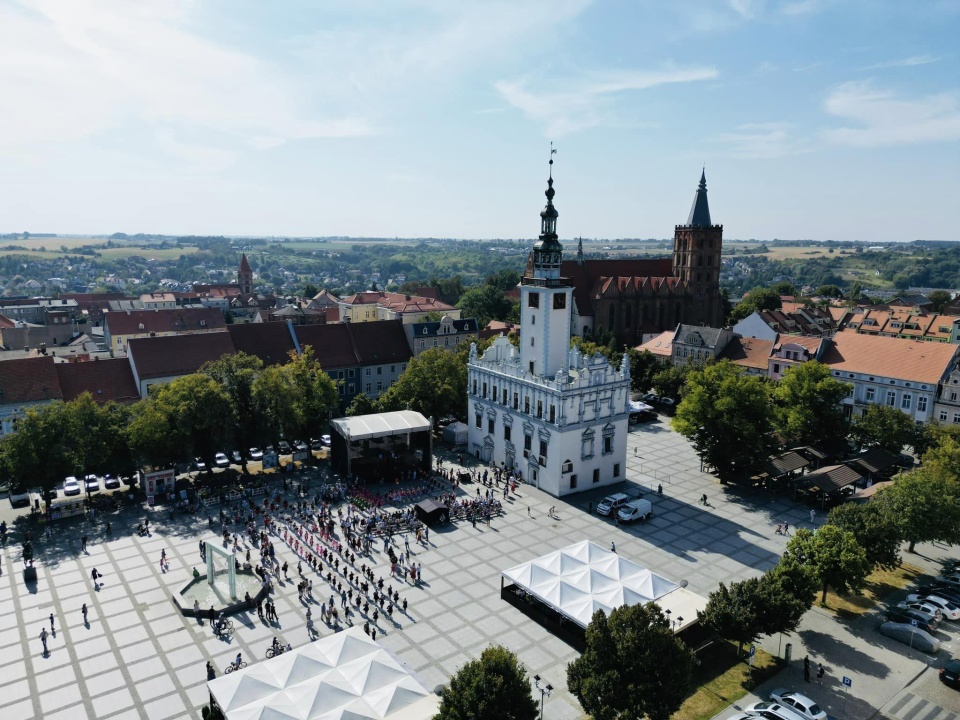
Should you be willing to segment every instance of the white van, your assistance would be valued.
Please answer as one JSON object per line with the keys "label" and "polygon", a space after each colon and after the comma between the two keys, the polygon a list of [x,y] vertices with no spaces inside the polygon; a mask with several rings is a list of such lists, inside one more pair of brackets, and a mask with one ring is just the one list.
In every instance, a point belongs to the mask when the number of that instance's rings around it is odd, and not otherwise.
{"label": "white van", "polygon": [[597,508],[598,514],[606,516],[618,510],[630,500],[630,497],[622,493],[617,493],[606,497],[598,503]]}
{"label": "white van", "polygon": [[620,522],[627,523],[641,520],[645,520],[652,516],[652,505],[650,501],[642,499],[635,499],[623,505],[618,512],[618,517]]}

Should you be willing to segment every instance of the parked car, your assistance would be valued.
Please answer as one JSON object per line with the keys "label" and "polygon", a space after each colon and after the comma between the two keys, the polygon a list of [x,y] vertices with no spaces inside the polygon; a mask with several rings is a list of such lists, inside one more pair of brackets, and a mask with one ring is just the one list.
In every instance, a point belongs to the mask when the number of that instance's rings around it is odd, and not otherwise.
{"label": "parked car", "polygon": [[960,590],[960,574],[946,574],[935,577],[935,581],[949,587],[953,587]]}
{"label": "parked car", "polygon": [[942,620],[942,612],[939,607],[930,603],[923,601],[914,601],[906,600],[898,603],[896,607],[921,611],[929,614],[935,617],[940,621]]}
{"label": "parked car", "polygon": [[636,499],[628,502],[620,507],[618,511],[618,517],[620,522],[629,523],[637,521],[645,520],[652,516],[652,505],[649,500],[640,499]]}
{"label": "parked car", "polygon": [[630,500],[630,497],[622,493],[616,493],[602,499],[597,506],[597,513],[604,516],[607,516],[616,511]]}
{"label": "parked car", "polygon": [[72,476],[68,476],[64,481],[63,490],[65,496],[71,496],[80,495],[82,491],[80,484],[76,477]]}
{"label": "parked car", "polygon": [[925,595],[911,594],[907,596],[907,601],[923,601],[939,608],[943,616],[951,620],[955,620],[960,619],[960,605],[950,600],[939,595],[933,594]]}
{"label": "parked car", "polygon": [[904,623],[889,621],[880,624],[879,631],[886,636],[925,652],[937,652],[941,646],[939,640],[920,628]]}
{"label": "parked car", "polygon": [[100,482],[98,477],[94,474],[89,474],[84,477],[84,489],[89,493],[100,492]]}
{"label": "parked car", "polygon": [[328,434],[323,434],[320,439],[324,446],[330,447],[331,443],[331,436]]}
{"label": "parked car", "polygon": [[956,689],[960,689],[960,659],[952,658],[940,669],[939,676],[941,681],[946,684]]}
{"label": "parked car", "polygon": [[215,453],[214,463],[216,467],[221,468],[226,468],[230,465],[230,461],[226,454],[222,452]]}
{"label": "parked car", "polygon": [[827,713],[811,699],[803,694],[782,688],[779,688],[772,691],[770,695],[771,700],[780,704],[800,715],[807,720],[827,720]]}
{"label": "parked car", "polygon": [[655,403],[659,401],[659,397],[653,392],[649,392],[641,396],[641,400],[647,403]]}
{"label": "parked car", "polygon": [[745,708],[745,711],[750,714],[762,716],[768,720],[804,720],[803,716],[799,715],[793,710],[785,706],[775,702],[757,702]]}
{"label": "parked car", "polygon": [[278,447],[280,454],[284,455],[288,455],[292,452],[292,448],[289,442],[285,440],[279,440]]}
{"label": "parked car", "polygon": [[908,624],[912,624],[912,621],[916,621],[916,626],[930,633],[935,631],[939,623],[936,617],[919,610],[898,608],[894,608],[887,612],[888,619],[895,622]]}
{"label": "parked car", "polygon": [[676,403],[675,399],[671,397],[664,397],[659,400],[664,406],[670,407],[674,406]]}
{"label": "parked car", "polygon": [[249,449],[248,455],[251,460],[258,461],[262,460],[264,454],[262,450],[256,447],[254,447]]}
{"label": "parked car", "polygon": [[325,446],[321,439],[317,438],[310,440],[310,449],[317,451],[321,449]]}
{"label": "parked car", "polygon": [[294,451],[299,452],[307,452],[308,448],[307,444],[300,440],[295,440],[292,444]]}
{"label": "parked car", "polygon": [[106,474],[103,479],[103,483],[104,489],[115,489],[119,488],[121,484],[119,478],[114,476],[110,474]]}
{"label": "parked car", "polygon": [[199,457],[194,458],[194,466],[197,471],[207,471],[207,465],[205,461]]}
{"label": "parked car", "polygon": [[960,606],[960,590],[944,584],[938,583],[919,585],[917,589],[917,594],[924,595],[936,595]]}
{"label": "parked car", "polygon": [[11,506],[18,506],[28,504],[29,500],[30,490],[24,488],[19,490],[11,490],[9,495]]}
{"label": "parked car", "polygon": [[242,464],[243,461],[240,453],[237,449],[230,452],[230,460],[235,464]]}

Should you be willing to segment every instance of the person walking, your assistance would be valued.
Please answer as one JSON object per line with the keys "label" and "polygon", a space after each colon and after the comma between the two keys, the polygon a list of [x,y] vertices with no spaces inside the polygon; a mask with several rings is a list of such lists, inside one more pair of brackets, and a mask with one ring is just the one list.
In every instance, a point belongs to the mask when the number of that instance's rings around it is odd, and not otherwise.
{"label": "person walking", "polygon": [[810,665],[809,656],[805,656],[804,661],[804,679],[807,683],[811,682],[810,677]]}
{"label": "person walking", "polygon": [[87,535],[82,535],[81,538],[81,548],[82,552],[86,553],[87,551],[87,543],[88,539]]}
{"label": "person walking", "polygon": [[54,614],[50,612],[49,618],[50,626],[50,630],[51,634],[55,634],[55,628],[54,621],[55,623]]}
{"label": "person walking", "polygon": [[160,568],[161,572],[166,572],[166,556],[165,549],[162,549],[161,554],[160,564]]}
{"label": "person walking", "polygon": [[809,515],[810,522],[812,525],[815,521],[816,514],[815,509],[811,509]]}
{"label": "person walking", "polygon": [[822,681],[825,671],[822,663],[818,663],[817,678],[817,683],[822,685]]}
{"label": "person walking", "polygon": [[40,635],[40,639],[42,643],[43,649],[43,656],[47,656],[48,652],[47,643],[48,632],[47,634],[46,628],[42,628]]}
{"label": "person walking", "polygon": [[84,625],[87,626],[89,625],[88,618],[88,609],[86,603],[82,603],[82,613]]}
{"label": "person walking", "polygon": [[611,540],[611,544],[610,548],[611,552],[615,553],[617,552],[616,549],[615,542]]}

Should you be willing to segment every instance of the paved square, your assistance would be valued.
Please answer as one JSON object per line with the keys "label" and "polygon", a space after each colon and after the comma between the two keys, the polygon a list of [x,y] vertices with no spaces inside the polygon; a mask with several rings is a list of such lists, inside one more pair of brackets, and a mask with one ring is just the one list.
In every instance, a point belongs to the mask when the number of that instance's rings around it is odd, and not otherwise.
{"label": "paved square", "polygon": [[[787,540],[772,532],[778,522],[809,526],[807,509],[779,497],[722,488],[712,476],[700,472],[699,460],[686,441],[660,421],[635,428],[629,436],[627,486],[643,489],[654,504],[654,518],[643,526],[619,527],[587,510],[612,489],[582,494],[565,504],[527,486],[505,504],[507,516],[494,519],[491,528],[466,522],[431,533],[429,547],[416,549],[415,561],[423,563],[423,588],[400,583],[400,595],[409,601],[409,617],[396,610],[393,621],[381,616],[377,638],[430,687],[445,683],[454,671],[493,642],[515,651],[531,675],[539,674],[556,688],[546,705],[546,715],[557,720],[582,717],[578,702],[566,691],[565,668],[576,652],[500,598],[500,570],[585,538],[607,546],[613,540],[619,553],[668,578],[688,581],[691,589],[706,596],[719,583],[758,574],[775,564]],[[274,630],[252,614],[233,617],[237,630],[229,643],[212,637],[208,626],[180,616],[168,598],[188,581],[194,566],[204,572],[197,541],[219,542],[204,518],[170,520],[165,513],[150,510],[152,537],[135,536],[136,515],[113,519],[114,538],[104,539],[101,525],[67,524],[53,527],[55,537],[38,541],[39,581],[34,594],[23,585],[18,544],[3,549],[0,612],[6,621],[0,629],[0,718],[199,718],[199,707],[207,700],[205,662],[211,659],[219,674],[239,650],[248,662],[259,661],[275,633],[296,646],[308,642],[304,604],[296,597],[295,581],[278,586],[274,596],[282,627]],[[48,639],[50,655],[42,657],[39,634],[53,612],[56,634]],[[389,578],[384,553],[374,552],[375,572]],[[278,556],[296,566],[295,554],[277,540]],[[313,575],[315,598],[327,598],[328,586]],[[89,576],[94,567],[103,574],[103,586],[94,592]],[[89,555],[79,555],[79,535],[90,534]],[[159,570],[160,551],[166,549],[170,571]],[[90,627],[83,626],[81,604],[89,606]],[[558,520],[547,517],[550,505],[557,505]],[[473,495],[477,486],[467,484],[460,490]],[[317,622],[321,635],[333,632]],[[709,505],[697,504],[705,492]]]}

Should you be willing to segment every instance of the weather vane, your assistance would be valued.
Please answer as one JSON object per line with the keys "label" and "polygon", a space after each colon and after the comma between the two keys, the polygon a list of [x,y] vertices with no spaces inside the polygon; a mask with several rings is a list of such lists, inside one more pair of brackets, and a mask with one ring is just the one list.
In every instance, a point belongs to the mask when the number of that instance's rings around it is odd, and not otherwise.
{"label": "weather vane", "polygon": [[553,143],[551,140],[550,145],[550,158],[549,162],[550,168],[550,176],[552,179],[552,174],[553,156],[558,151],[553,147]]}

